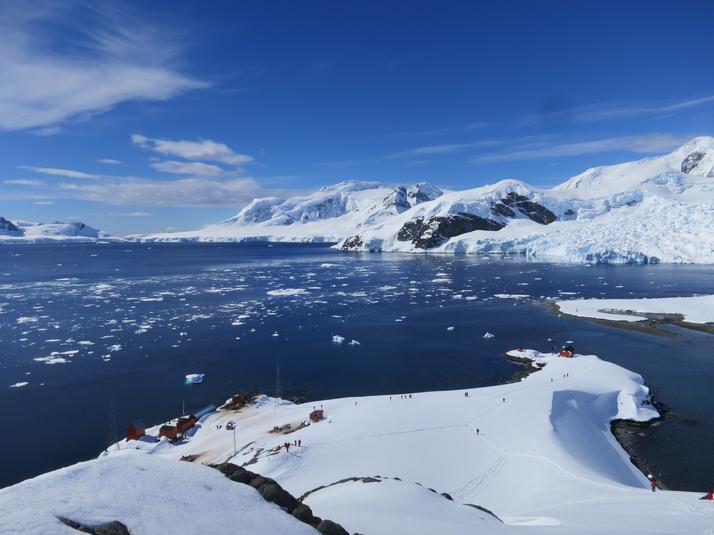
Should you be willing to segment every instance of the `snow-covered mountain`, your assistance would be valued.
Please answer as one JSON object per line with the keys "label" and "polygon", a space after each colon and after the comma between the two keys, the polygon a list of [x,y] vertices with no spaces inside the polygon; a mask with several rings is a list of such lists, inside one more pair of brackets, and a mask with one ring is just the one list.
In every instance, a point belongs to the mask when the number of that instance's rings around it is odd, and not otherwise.
{"label": "snow-covered mountain", "polygon": [[590,169],[551,189],[545,190],[531,187],[520,181],[508,180],[489,186],[458,192],[450,192],[433,201],[427,202],[343,240],[338,246],[347,250],[498,254],[521,254],[543,261],[630,263],[714,263],[714,241],[711,230],[714,225],[714,137],[698,137],[667,155],[627,163]]}
{"label": "snow-covered mountain", "polygon": [[109,235],[78,221],[68,222],[38,223],[19,221],[13,222],[0,216],[0,243],[6,242],[19,243],[34,243],[64,241],[91,241],[103,238],[109,238]]}
{"label": "snow-covered mountain", "polygon": [[336,242],[365,228],[379,223],[403,212],[418,204],[439,197],[443,192],[429,183],[421,183],[410,186],[388,187],[376,182],[350,180],[322,188],[316,192],[308,195],[286,199],[274,197],[259,198],[252,201],[235,216],[221,223],[209,226],[197,231],[156,234],[138,237],[143,240],[160,241],[242,241],[246,240]]}
{"label": "snow-covered mountain", "polygon": [[666,155],[615,165],[592,168],[551,189],[536,188],[518,180],[503,180],[495,184],[462,191],[443,191],[427,183],[391,188],[375,182],[350,181],[323,188],[310,195],[288,199],[264,198],[254,200],[233,218],[197,231],[144,236],[139,239],[167,241],[242,241],[246,240],[339,242],[338,247],[350,251],[413,252],[495,254],[520,254],[543,261],[638,263],[714,263],[714,241],[710,231],[714,223],[714,137],[698,137]]}

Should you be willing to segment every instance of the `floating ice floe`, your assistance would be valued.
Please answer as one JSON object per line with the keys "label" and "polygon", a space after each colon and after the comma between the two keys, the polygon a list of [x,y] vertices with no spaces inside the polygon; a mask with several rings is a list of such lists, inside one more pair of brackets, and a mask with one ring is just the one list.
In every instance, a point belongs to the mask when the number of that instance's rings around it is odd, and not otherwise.
{"label": "floating ice floe", "polygon": [[494,294],[495,299],[496,298],[503,299],[526,299],[530,297],[530,295],[528,294]]}
{"label": "floating ice floe", "polygon": [[483,336],[484,339],[491,339],[495,337],[495,335],[489,332],[486,332]]}
{"label": "floating ice floe", "polygon": [[336,344],[340,344],[344,343],[346,339],[343,336],[339,335],[334,335],[332,338],[332,342]]}
{"label": "floating ice floe", "polygon": [[306,289],[302,288],[286,288],[282,289],[271,290],[267,291],[267,294],[273,296],[280,296],[278,297],[304,295],[310,293]]}
{"label": "floating ice floe", "polygon": [[348,345],[353,346],[357,346],[361,345],[360,342],[357,341],[353,339],[348,344]]}
{"label": "floating ice floe", "polygon": [[18,382],[14,384],[10,385],[10,388],[20,388],[28,385],[30,383],[25,381],[23,382]]}
{"label": "floating ice floe", "polygon": [[448,328],[447,326],[447,331],[454,331],[454,326],[449,326]]}
{"label": "floating ice floe", "polygon": [[187,374],[185,377],[185,384],[197,384],[202,382],[205,376],[205,374],[200,373],[196,373],[194,374]]}

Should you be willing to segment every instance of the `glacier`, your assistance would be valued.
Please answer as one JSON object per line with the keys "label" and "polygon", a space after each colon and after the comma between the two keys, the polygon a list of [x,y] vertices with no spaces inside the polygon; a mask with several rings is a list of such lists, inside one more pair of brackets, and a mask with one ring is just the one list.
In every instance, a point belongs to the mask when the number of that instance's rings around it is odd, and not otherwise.
{"label": "glacier", "polygon": [[711,232],[714,222],[714,137],[703,136],[695,138],[668,154],[620,164],[591,168],[550,189],[536,188],[516,179],[506,179],[493,184],[461,191],[442,190],[426,182],[405,186],[390,187],[376,182],[352,180],[325,187],[312,194],[287,199],[272,197],[255,199],[232,218],[196,231],[154,234],[132,237],[141,241],[243,241],[334,242],[336,247],[345,251],[496,255],[520,255],[533,260],[551,262],[628,263],[714,263],[714,239]]}

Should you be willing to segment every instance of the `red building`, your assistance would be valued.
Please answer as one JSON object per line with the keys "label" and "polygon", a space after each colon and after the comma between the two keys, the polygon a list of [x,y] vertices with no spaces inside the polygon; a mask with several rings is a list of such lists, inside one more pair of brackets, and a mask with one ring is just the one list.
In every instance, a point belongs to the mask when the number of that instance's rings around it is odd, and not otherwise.
{"label": "red building", "polygon": [[164,424],[166,425],[162,425],[159,431],[159,437],[166,437],[174,441],[178,436],[178,431],[176,426],[172,425]]}
{"label": "red building", "polygon": [[126,440],[136,440],[145,435],[145,426],[142,420],[138,419],[128,424],[125,432]]}

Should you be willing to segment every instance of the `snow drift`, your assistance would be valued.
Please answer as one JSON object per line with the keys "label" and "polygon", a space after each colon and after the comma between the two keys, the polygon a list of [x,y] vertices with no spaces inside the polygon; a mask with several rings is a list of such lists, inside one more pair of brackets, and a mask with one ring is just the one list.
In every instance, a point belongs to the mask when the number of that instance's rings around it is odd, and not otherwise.
{"label": "snow drift", "polygon": [[[225,408],[203,416],[189,436],[176,443],[153,440],[160,426],[147,429],[147,438],[120,442],[95,461],[56,471],[0,491],[0,512],[10,533],[59,532],[58,514],[83,522],[121,520],[135,533],[153,533],[157,517],[180,519],[174,532],[201,532],[292,533],[289,516],[255,501],[257,494],[250,487],[243,488],[201,464],[233,463],[270,478],[308,505],[316,515],[333,519],[350,532],[391,535],[442,531],[453,535],[510,533],[599,534],[703,533],[714,524],[714,509],[696,493],[662,491],[651,493],[648,479],[636,468],[610,432],[610,422],[619,418],[645,422],[659,416],[641,376],[589,354],[566,358],[530,350],[510,351],[510,356],[532,362],[543,369],[516,383],[476,389],[326,400],[299,405],[264,397],[240,409]],[[308,419],[313,406],[324,409],[324,419],[313,423]],[[281,445],[301,441],[287,451]],[[260,515],[266,525],[252,523]]]}

